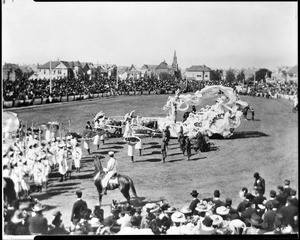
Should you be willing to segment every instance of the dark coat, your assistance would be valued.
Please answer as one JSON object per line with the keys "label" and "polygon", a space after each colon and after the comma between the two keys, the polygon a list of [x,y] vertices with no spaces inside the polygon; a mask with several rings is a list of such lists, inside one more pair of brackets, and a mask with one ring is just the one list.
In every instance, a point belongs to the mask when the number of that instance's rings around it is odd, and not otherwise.
{"label": "dark coat", "polygon": [[258,204],[263,204],[263,203],[266,199],[266,197],[262,196],[258,195],[260,196],[255,196],[253,200],[253,202],[256,206],[257,208],[258,206]]}
{"label": "dark coat", "polygon": [[240,219],[245,222],[246,220],[250,220],[251,217],[253,213],[257,213],[256,209],[250,207],[248,208],[244,211],[242,213]]}
{"label": "dark coat", "polygon": [[294,228],[296,227],[295,222],[294,215],[295,217],[298,213],[298,208],[292,205],[290,205],[282,207],[279,211],[282,215],[283,216],[283,220],[282,222],[284,226],[290,225],[293,229]]}
{"label": "dark coat", "polygon": [[276,200],[277,200],[279,204],[278,205],[278,209],[284,206],[285,206],[287,198],[287,195],[283,192],[281,193],[280,193],[276,196]]}
{"label": "dark coat", "polygon": [[82,217],[83,219],[83,214],[87,209],[87,204],[84,200],[80,199],[81,200],[76,201],[73,206],[71,216],[71,221],[74,222],[72,221],[77,221],[81,219]]}
{"label": "dark coat", "polygon": [[246,209],[246,205],[249,204],[247,205],[251,204],[248,200],[244,200],[240,203],[239,204],[237,208],[237,211],[241,213],[245,211]]}
{"label": "dark coat", "polygon": [[197,205],[200,201],[197,197],[196,199],[195,199],[191,202],[189,207],[192,212],[193,215],[197,215],[198,213],[195,209]]}
{"label": "dark coat", "polygon": [[39,234],[46,234],[48,230],[48,223],[46,218],[41,214],[37,213],[34,217],[29,217],[29,230],[32,235]]}
{"label": "dark coat", "polygon": [[267,201],[265,205],[267,205],[271,202],[273,204],[273,208],[274,208],[278,209],[279,205],[279,203],[276,198],[275,199],[271,199]]}
{"label": "dark coat", "polygon": [[274,211],[272,210],[268,210],[270,211],[265,212],[264,216],[264,220],[262,225],[263,226],[261,227],[267,231],[273,231],[275,228],[275,221],[277,213]]}
{"label": "dark coat", "polygon": [[255,187],[261,188],[262,190],[262,194],[266,193],[265,192],[265,180],[261,177],[257,178],[259,179],[255,179],[254,186]]}

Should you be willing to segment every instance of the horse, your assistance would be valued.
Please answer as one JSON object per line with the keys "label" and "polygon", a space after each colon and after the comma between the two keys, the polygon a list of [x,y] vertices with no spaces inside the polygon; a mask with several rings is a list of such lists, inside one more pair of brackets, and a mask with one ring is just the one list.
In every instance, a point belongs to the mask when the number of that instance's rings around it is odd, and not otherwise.
{"label": "horse", "polygon": [[[126,199],[128,204],[130,204],[130,200],[131,198],[129,192],[130,188],[131,189],[135,198],[139,199],[136,192],[134,185],[134,184],[131,178],[125,175],[121,174],[116,174],[115,176],[117,179],[117,183],[112,183],[108,182],[107,186],[107,190],[113,190],[117,188],[119,188],[120,191]],[[100,158],[97,154],[94,159],[95,172],[96,176],[94,178],[94,183],[97,189],[99,197],[99,203],[101,207],[102,195],[103,197],[102,190],[102,185],[101,181],[105,174],[101,163]]]}

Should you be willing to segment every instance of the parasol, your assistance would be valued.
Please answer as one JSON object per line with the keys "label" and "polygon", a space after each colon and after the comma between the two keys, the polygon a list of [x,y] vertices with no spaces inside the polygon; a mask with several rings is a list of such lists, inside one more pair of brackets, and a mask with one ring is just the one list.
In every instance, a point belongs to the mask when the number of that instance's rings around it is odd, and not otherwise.
{"label": "parasol", "polygon": [[84,131],[83,129],[82,133],[81,131],[79,135],[84,138],[92,138],[100,133],[97,132],[97,131],[85,129]]}
{"label": "parasol", "polygon": [[3,112],[2,123],[2,129],[4,133],[11,133],[15,132],[19,129],[19,125],[20,123],[16,113],[11,112],[7,111],[5,112]]}

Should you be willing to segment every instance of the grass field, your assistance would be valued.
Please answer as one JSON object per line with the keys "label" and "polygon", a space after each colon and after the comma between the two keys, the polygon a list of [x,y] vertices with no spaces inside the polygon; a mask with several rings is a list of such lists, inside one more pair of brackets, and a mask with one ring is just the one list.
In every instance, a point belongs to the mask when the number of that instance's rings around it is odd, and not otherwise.
{"label": "grass field", "polygon": [[[82,161],[82,173],[73,173],[73,179],[62,183],[57,182],[58,176],[53,174],[48,189],[42,193],[32,194],[49,207],[45,215],[50,217],[53,210],[61,209],[65,226],[69,224],[72,205],[75,200],[75,190],[80,187],[83,191],[83,199],[87,201],[89,207],[93,209],[98,202],[96,189],[92,181],[93,167],[92,156],[99,154],[104,156],[103,162],[105,166],[108,159],[107,154],[110,150],[115,151],[118,162],[118,172],[129,176],[133,179],[138,195],[143,198],[143,203],[159,201],[161,199],[167,199],[172,206],[181,207],[191,202],[190,192],[195,189],[200,193],[199,198],[212,196],[214,190],[219,189],[223,200],[228,197],[232,198],[234,207],[239,203],[238,191],[244,186],[252,190],[254,180],[253,173],[257,171],[266,179],[266,196],[269,197],[269,190],[274,189],[286,179],[290,179],[292,188],[298,189],[298,114],[292,112],[292,103],[282,99],[270,99],[242,96],[242,100],[247,101],[255,110],[255,121],[243,121],[230,139],[211,139],[220,150],[200,154],[192,156],[192,161],[186,161],[181,153],[176,139],[172,139],[166,163],[161,163],[160,144],[162,139],[156,138],[145,138],[143,142],[143,156],[139,156],[136,151],[136,162],[132,164],[127,154],[127,148],[121,139],[111,138],[98,151],[93,145],[91,156],[85,155]],[[77,102],[14,110],[22,121],[37,124],[47,123],[49,121],[63,121],[67,126],[69,118],[71,122],[71,131],[79,131],[85,128],[86,121],[91,120],[101,110],[105,112],[106,116],[121,116],[132,110],[136,110],[136,115],[143,116],[166,116],[162,109],[169,95],[146,95],[144,96],[123,96],[104,98],[92,101]],[[119,190],[108,191],[108,195],[103,197],[103,204],[105,215],[109,213],[108,207],[112,199],[123,201],[125,200]],[[132,204],[138,204],[134,200]],[[203,106],[207,105],[204,101]]]}

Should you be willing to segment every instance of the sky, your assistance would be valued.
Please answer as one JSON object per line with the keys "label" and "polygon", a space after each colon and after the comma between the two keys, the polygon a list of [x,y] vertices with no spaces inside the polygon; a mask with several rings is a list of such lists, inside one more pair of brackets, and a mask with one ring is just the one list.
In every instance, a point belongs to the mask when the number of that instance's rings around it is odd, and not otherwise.
{"label": "sky", "polygon": [[175,49],[179,66],[182,70],[193,65],[204,65],[214,68],[235,68],[250,67],[274,69],[278,66],[295,66],[298,61],[298,21],[297,2],[42,2],[35,2],[31,0],[6,0],[6,4],[2,4],[2,62],[22,64],[43,64],[51,60],[82,61],[102,64],[106,63],[124,66],[150,64],[157,65],[164,60],[171,66]]}

